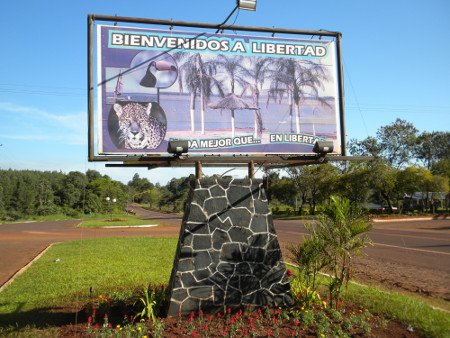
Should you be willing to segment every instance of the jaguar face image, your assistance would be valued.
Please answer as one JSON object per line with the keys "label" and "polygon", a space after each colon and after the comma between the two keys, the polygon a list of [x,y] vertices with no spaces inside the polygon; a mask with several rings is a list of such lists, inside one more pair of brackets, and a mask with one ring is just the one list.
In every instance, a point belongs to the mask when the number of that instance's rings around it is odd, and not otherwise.
{"label": "jaguar face image", "polygon": [[156,149],[164,139],[167,127],[167,123],[165,118],[165,114],[156,102],[144,103],[132,102],[128,102],[124,104],[115,103],[112,109],[117,116],[119,141],[123,148],[128,149]]}

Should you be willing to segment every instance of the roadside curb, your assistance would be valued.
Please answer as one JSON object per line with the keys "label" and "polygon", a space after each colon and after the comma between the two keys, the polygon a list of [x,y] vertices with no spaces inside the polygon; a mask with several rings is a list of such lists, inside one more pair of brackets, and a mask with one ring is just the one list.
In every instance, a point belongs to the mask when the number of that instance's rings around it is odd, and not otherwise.
{"label": "roadside curb", "polygon": [[147,228],[159,226],[156,224],[147,224],[149,225],[145,225],[127,226],[105,226],[100,228],[107,229],[112,229],[129,228]]}
{"label": "roadside curb", "polygon": [[417,218],[417,217],[415,218],[401,218],[397,219],[393,218],[385,219],[372,219],[372,222],[376,223],[391,222],[400,222],[417,221],[422,221],[427,220],[425,221],[436,219],[432,217],[423,217]]}
{"label": "roadside curb", "polygon": [[60,242],[56,242],[49,245],[44,249],[27,264],[19,270],[2,285],[0,287],[0,293],[7,287],[18,277],[28,269],[31,265],[45,254],[54,244],[58,244]]}

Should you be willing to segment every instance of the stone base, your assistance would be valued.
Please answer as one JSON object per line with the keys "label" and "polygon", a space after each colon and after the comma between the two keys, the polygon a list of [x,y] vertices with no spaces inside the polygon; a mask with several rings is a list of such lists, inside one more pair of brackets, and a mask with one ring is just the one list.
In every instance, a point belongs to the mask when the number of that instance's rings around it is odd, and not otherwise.
{"label": "stone base", "polygon": [[266,197],[261,180],[221,178],[206,178],[193,181],[181,227],[179,240],[170,282],[170,300],[168,315],[174,316],[200,310],[207,312],[221,311],[228,307],[253,306],[289,306],[293,303],[289,283]]}

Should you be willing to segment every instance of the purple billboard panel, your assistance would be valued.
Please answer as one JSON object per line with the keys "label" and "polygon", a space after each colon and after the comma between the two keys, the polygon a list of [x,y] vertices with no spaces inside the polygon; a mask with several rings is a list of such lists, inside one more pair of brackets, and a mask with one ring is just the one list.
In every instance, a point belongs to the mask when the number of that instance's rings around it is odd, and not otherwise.
{"label": "purple billboard panel", "polygon": [[211,154],[310,154],[316,140],[334,141],[334,154],[341,154],[341,144],[335,42],[328,40],[304,40],[300,39],[202,33],[97,25],[98,121],[98,154],[165,154],[169,140],[189,140],[189,153]]}

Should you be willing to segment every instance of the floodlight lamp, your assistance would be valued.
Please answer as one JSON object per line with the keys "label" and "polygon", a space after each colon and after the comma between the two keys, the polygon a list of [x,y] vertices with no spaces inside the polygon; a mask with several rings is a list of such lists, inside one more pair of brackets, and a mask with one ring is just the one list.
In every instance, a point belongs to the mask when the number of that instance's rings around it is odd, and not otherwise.
{"label": "floodlight lamp", "polygon": [[332,141],[321,141],[317,140],[314,145],[313,149],[313,153],[314,152],[321,155],[325,155],[325,154],[333,152],[334,146]]}
{"label": "floodlight lamp", "polygon": [[256,4],[257,0],[237,0],[237,5],[239,9],[255,11],[256,9]]}
{"label": "floodlight lamp", "polygon": [[168,153],[180,156],[180,155],[184,153],[188,153],[188,141],[186,140],[171,140],[173,141],[169,141],[167,151]]}

